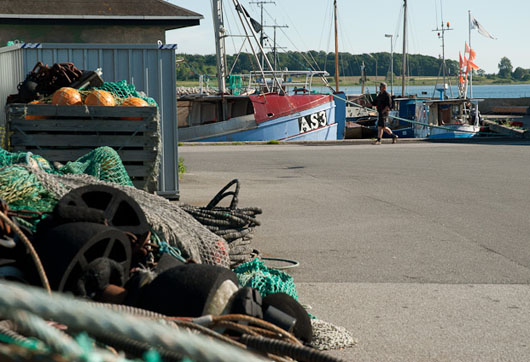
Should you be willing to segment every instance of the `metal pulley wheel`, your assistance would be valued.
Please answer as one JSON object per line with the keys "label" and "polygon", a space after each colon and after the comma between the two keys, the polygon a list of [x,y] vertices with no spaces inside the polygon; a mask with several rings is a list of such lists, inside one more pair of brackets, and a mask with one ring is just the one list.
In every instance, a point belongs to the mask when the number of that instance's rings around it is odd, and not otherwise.
{"label": "metal pulley wheel", "polygon": [[84,207],[102,210],[109,225],[126,232],[132,233],[141,241],[145,240],[149,234],[150,228],[143,211],[135,200],[119,189],[104,185],[88,185],[72,190],[58,201],[57,207],[66,206]]}
{"label": "metal pulley wheel", "polygon": [[100,224],[84,222],[75,222],[41,230],[36,236],[35,247],[41,259],[52,289],[60,291],[66,291],[77,292],[77,283],[90,263],[99,258],[108,258],[120,264],[127,275],[124,277],[127,279],[131,263],[131,248],[129,238],[121,230]]}

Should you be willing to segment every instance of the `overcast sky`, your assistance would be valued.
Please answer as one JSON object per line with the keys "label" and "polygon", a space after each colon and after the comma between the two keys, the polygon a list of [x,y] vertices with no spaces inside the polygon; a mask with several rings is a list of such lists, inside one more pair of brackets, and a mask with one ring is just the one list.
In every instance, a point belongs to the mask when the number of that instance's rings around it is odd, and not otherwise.
{"label": "overcast sky", "polygon": [[[526,36],[527,26],[530,21],[530,0],[408,0],[408,53],[438,56],[442,53],[441,41],[434,29],[441,27],[442,17],[445,24],[449,22],[452,30],[445,33],[445,58],[457,60],[459,51],[463,53],[465,41],[469,41],[468,10],[487,31],[499,39],[495,40],[484,37],[475,30],[471,31],[471,45],[477,54],[475,63],[488,73],[497,73],[499,60],[504,56],[510,59],[514,67],[530,68],[530,47]],[[340,51],[356,54],[376,52],[390,52],[392,39],[394,52],[402,53],[402,42],[403,0],[337,0],[339,12],[339,45]],[[334,0],[274,0],[274,4],[265,4],[264,9],[264,25],[286,25],[290,28],[277,28],[277,44],[287,49],[300,51],[315,50],[334,51],[332,6]],[[178,52],[192,54],[215,54],[215,49],[210,0],[169,0],[174,4],[204,15],[199,26],[167,32],[167,43],[178,43]],[[230,33],[241,34],[235,21],[232,0],[225,0],[225,22]],[[240,0],[254,19],[260,21],[260,8],[255,4],[256,0]],[[241,44],[239,39],[228,39],[226,43],[229,55],[237,52]],[[265,28],[265,32],[273,39],[273,28]],[[393,38],[386,38],[384,34],[392,34]]]}

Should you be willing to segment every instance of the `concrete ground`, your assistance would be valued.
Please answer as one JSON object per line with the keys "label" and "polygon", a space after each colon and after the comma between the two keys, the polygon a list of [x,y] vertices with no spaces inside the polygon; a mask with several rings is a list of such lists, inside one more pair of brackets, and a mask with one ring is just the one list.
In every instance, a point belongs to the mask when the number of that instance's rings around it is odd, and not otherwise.
{"label": "concrete ground", "polygon": [[252,244],[265,255],[296,260],[301,266],[287,271],[293,276],[302,303],[310,305],[312,314],[323,320],[346,328],[358,341],[355,347],[327,352],[348,361],[529,361],[530,354],[530,142],[523,140],[491,140],[476,142],[438,143],[402,141],[392,146],[387,139],[383,145],[373,146],[362,140],[358,142],[339,142],[322,145],[307,145],[181,146],[178,151],[187,168],[179,187],[181,202],[204,206],[230,180],[238,178],[241,183],[239,207],[258,206],[264,210]]}

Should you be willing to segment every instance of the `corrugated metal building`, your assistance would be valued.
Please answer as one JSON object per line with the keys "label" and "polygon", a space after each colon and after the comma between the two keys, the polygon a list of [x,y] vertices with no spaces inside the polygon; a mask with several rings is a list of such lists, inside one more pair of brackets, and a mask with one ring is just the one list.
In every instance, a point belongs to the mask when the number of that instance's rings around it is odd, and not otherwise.
{"label": "corrugated metal building", "polygon": [[17,93],[17,86],[33,68],[38,61],[51,65],[55,63],[72,62],[78,68],[84,70],[94,70],[101,67],[103,73],[103,79],[107,82],[113,82],[125,80],[150,97],[155,99],[159,107],[161,119],[161,129],[163,148],[160,168],[159,193],[169,197],[178,197],[178,160],[175,55],[175,45],[102,44],[18,44],[8,47],[0,48],[0,97],[1,103],[0,126],[5,125],[5,117],[4,106],[8,95]]}
{"label": "corrugated metal building", "polygon": [[159,193],[168,197],[178,197],[178,171],[175,46],[164,44],[166,30],[198,25],[204,16],[161,0],[50,0],[46,1],[28,0],[11,1],[0,1],[0,47],[12,40],[22,40],[21,44],[0,48],[0,126],[5,122],[4,105],[8,95],[17,93],[17,86],[39,61],[51,66],[55,63],[72,62],[78,69],[87,70],[103,69],[103,80],[110,82],[125,80],[157,101],[160,108],[163,151],[160,170]]}

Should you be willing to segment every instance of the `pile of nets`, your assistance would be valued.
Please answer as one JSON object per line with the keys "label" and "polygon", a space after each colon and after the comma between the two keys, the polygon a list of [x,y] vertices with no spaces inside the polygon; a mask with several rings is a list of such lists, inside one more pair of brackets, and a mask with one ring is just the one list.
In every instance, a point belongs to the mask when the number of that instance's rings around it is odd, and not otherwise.
{"label": "pile of nets", "polygon": [[[195,262],[222,266],[228,268],[234,264],[234,249],[249,244],[253,228],[260,224],[254,219],[260,209],[236,209],[239,182],[232,181],[204,208],[182,207],[156,195],[134,188],[116,152],[111,148],[103,147],[65,165],[54,165],[41,157],[30,153],[13,153],[0,149],[0,197],[14,210],[29,210],[41,212],[44,217],[51,212],[59,200],[71,190],[87,185],[100,184],[108,185],[123,191],[138,203],[155,235],[160,236],[162,241],[179,249],[184,258]],[[250,260],[246,260],[234,269],[241,285],[257,289],[264,297],[272,293],[283,292],[298,300],[297,291],[291,276],[282,271],[266,267],[261,260],[250,254],[249,246],[245,252]],[[320,349],[342,348],[352,345],[354,341],[347,331],[321,321],[313,320],[312,322],[316,337],[313,342],[314,347]],[[228,194],[234,196],[229,208],[216,207],[217,203]],[[236,191],[226,192],[227,188],[233,183],[237,184]],[[208,221],[216,220],[217,225],[208,225]],[[214,233],[202,225],[199,220],[206,224]],[[42,219],[34,219],[33,227]]]}
{"label": "pile of nets", "polygon": [[[154,232],[165,242],[178,248],[182,253],[184,258],[200,263],[229,267],[228,247],[224,239],[212,233],[176,204],[156,195],[134,188],[122,164],[118,154],[112,148],[105,147],[93,151],[71,164],[57,167],[38,156],[0,150],[0,196],[13,210],[28,210],[43,213],[42,218],[46,216],[63,196],[73,189],[92,184],[105,184],[124,191],[139,204]],[[27,226],[33,230],[41,218],[36,218]],[[98,157],[106,154],[108,157]]]}

